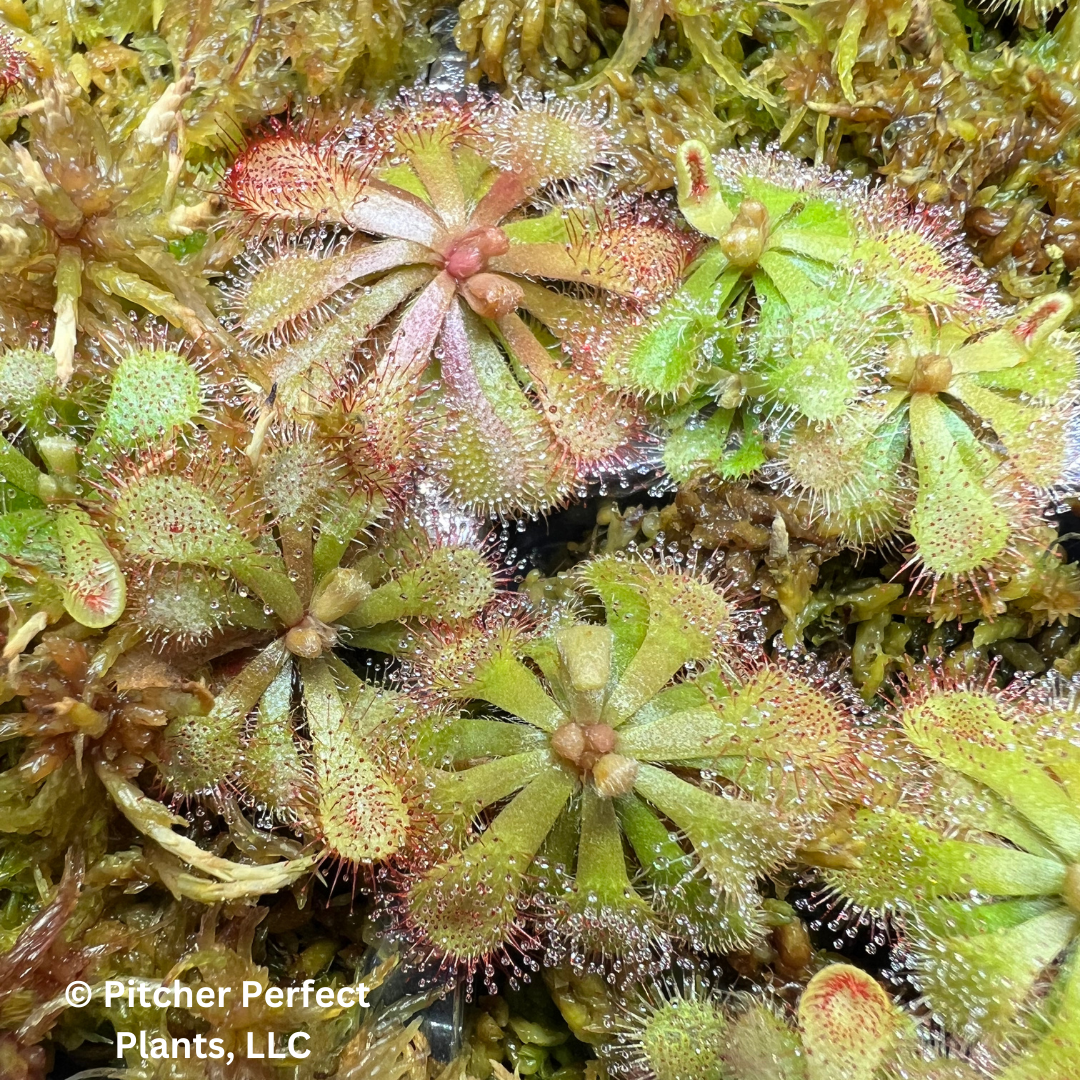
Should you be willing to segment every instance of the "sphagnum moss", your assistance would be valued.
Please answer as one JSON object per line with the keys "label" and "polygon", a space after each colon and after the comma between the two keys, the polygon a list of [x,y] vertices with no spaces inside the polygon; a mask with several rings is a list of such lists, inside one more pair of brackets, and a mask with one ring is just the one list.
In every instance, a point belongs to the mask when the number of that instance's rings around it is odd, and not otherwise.
{"label": "sphagnum moss", "polygon": [[[343,95],[376,90],[430,58],[426,6],[266,6],[228,3],[54,11],[48,4],[0,4],[2,311],[4,655],[0,851],[0,1073],[37,1080],[49,1066],[40,1040],[72,1048],[117,1015],[58,1013],[63,977],[355,978],[367,888],[381,888],[416,955],[489,976],[508,949],[530,955],[580,1043],[549,1017],[542,995],[486,1008],[482,1036],[449,1071],[580,1078],[636,976],[709,949],[724,952],[721,990],[662,974],[610,1064],[637,1077],[1073,1080],[1075,1027],[1072,696],[1040,688],[1002,693],[970,672],[1075,668],[1076,572],[1058,559],[1040,515],[1069,489],[1076,372],[1069,273],[1076,268],[1075,10],[1020,3],[1000,22],[962,5],[631,6],[464,4],[456,34],[475,77],[534,81],[519,102],[417,90],[378,110]],[[571,601],[541,614],[498,596],[487,550],[449,530],[432,541],[418,521],[454,521],[454,507],[426,505],[432,489],[484,513],[538,512],[568,497],[592,477],[658,464],[658,442],[670,473],[727,502],[726,524],[695,525],[692,545],[722,534],[726,592],[664,560],[597,559],[543,594]],[[764,937],[790,888],[822,878],[903,932],[915,979],[954,1052],[898,1010],[866,973]],[[374,1067],[417,1077],[434,1067],[413,1022],[362,1031],[340,1058],[339,1076]],[[902,695],[899,725],[833,691],[848,652],[867,700],[926,655],[959,680]],[[791,648],[810,641],[823,659],[801,666],[730,634],[734,592],[759,588]],[[241,250],[243,236],[216,231],[219,174],[239,220],[259,225],[222,296],[210,280]],[[306,1016],[319,1030],[317,1055],[295,1074],[332,1073],[353,1019]],[[311,873],[319,853],[355,868],[394,858],[384,879],[351,874],[357,903]],[[409,678],[359,679],[352,645],[399,652]],[[816,566],[841,544],[877,547],[861,581],[855,555],[812,596]],[[235,1012],[191,1019],[227,1035],[299,1019]],[[671,202],[638,197],[681,173],[684,227]],[[956,207],[985,274],[943,207],[909,204],[898,189]],[[794,156],[722,148],[777,134]],[[862,186],[828,168],[891,174],[897,189]],[[734,970],[776,996],[731,996]],[[532,91],[581,81],[575,104]],[[174,330],[119,329],[149,311]],[[911,536],[907,568],[880,541]],[[729,492],[704,470],[757,479]],[[132,1061],[131,1077],[188,1074]],[[623,548],[634,527],[621,513],[609,541]],[[471,220],[499,194],[505,214]],[[649,541],[675,518],[650,514]],[[270,110],[279,119],[235,150]]]}

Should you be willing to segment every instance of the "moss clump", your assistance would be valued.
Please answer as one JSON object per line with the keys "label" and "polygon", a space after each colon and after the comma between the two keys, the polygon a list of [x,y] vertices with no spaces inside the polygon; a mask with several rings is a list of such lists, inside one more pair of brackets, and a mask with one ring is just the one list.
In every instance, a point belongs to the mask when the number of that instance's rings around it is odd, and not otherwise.
{"label": "moss clump", "polygon": [[[103,3],[88,9],[3,0],[0,25],[0,1074],[23,1080],[109,1070],[143,1080],[261,1080],[283,1062],[244,1056],[247,1040],[303,1029],[311,1056],[287,1064],[290,1077],[586,1080],[1071,1080],[1077,1055],[1080,825],[1074,673],[1080,665],[1080,578],[1052,524],[1076,489],[1077,319],[1076,5],[1015,4],[1000,18],[958,3],[630,4],[481,0],[436,13],[426,4]],[[339,989],[378,982],[372,1011],[322,1006],[63,1007],[66,981]],[[245,1064],[115,1057],[110,1037],[134,1027],[157,1042],[216,1037]],[[580,509],[514,530],[486,519],[549,513],[598,487],[609,500],[584,536]]]}

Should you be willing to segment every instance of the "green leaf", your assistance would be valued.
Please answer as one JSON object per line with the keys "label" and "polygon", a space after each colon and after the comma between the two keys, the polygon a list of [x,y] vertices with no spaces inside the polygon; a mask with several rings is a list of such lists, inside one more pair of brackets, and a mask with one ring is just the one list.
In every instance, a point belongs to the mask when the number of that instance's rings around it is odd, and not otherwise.
{"label": "green leaf", "polygon": [[470,823],[484,809],[506,799],[550,769],[550,750],[548,746],[497,758],[459,771],[432,770],[431,803],[438,813],[457,816]]}
{"label": "green leaf", "polygon": [[780,347],[779,354],[768,357],[764,365],[763,380],[770,398],[781,406],[795,411],[815,423],[834,421],[843,416],[858,393],[861,374],[857,361],[841,339],[824,334],[801,342],[797,350]]}
{"label": "green leaf", "polygon": [[[315,812],[324,842],[335,854],[351,863],[368,864],[390,858],[405,845],[409,832],[410,819],[405,796],[359,728],[355,714],[346,709],[332,671],[324,660],[301,661],[300,668],[307,732],[310,739],[316,801]],[[377,702],[379,693],[372,692]]]}
{"label": "green leaf", "polygon": [[381,496],[369,494],[363,491],[353,494],[332,484],[326,492],[326,497],[317,522],[318,539],[315,544],[312,557],[314,580],[320,581],[337,566],[352,541],[363,531],[369,528],[385,513],[386,505]]}
{"label": "green leaf", "polygon": [[474,672],[472,685],[462,687],[462,696],[475,696],[546,732],[553,732],[568,719],[553,699],[549,696],[540,680],[507,649],[480,663]]}
{"label": "green leaf", "polygon": [[647,764],[641,764],[634,790],[677,825],[689,840],[713,886],[727,893],[741,905],[757,904],[756,880],[790,857],[798,841],[798,832],[773,808],[763,803],[711,794],[663,769]]}
{"label": "green leaf", "polygon": [[0,554],[5,558],[28,564],[53,577],[59,578],[62,573],[62,554],[54,515],[45,509],[23,509],[0,515]]}
{"label": "green leaf", "polygon": [[1065,878],[1065,865],[1055,858],[1044,858],[1001,845],[946,839],[911,816],[895,809],[857,811],[852,827],[857,854],[847,868],[822,872],[830,883],[861,906],[875,910],[913,909],[942,897],[963,896],[974,890],[998,896],[1058,896]]}
{"label": "green leaf", "polygon": [[203,230],[196,230],[181,238],[170,240],[167,245],[168,252],[178,261],[189,255],[196,254],[204,248],[209,238],[209,233]]}
{"label": "green leaf", "polygon": [[973,903],[968,900],[937,900],[920,911],[919,916],[925,932],[929,935],[966,937],[1014,929],[1033,919],[1058,910],[1061,903],[1052,899],[1014,899],[992,902]]}
{"label": "green leaf", "polygon": [[877,423],[889,402],[879,398],[856,404],[832,424],[818,425],[803,420],[796,423],[782,442],[781,459],[788,477],[809,497],[813,505],[825,507],[824,522],[846,540],[859,544],[874,540],[894,530],[900,522],[906,481],[903,464],[909,441],[907,408],[894,409]]}
{"label": "green leaf", "polygon": [[456,502],[483,510],[501,512],[510,506],[545,505],[559,497],[561,480],[552,451],[552,435],[505,362],[489,331],[471,311],[463,312],[456,305],[447,315],[442,334],[443,353],[440,367],[444,408],[429,461]]}
{"label": "green leaf", "polygon": [[912,1024],[893,1003],[889,995],[868,973],[848,964],[832,964],[817,972],[804,989],[799,1001],[798,1014],[807,1060],[808,1080],[872,1080],[895,1046],[901,1033]]}
{"label": "green leaf", "polygon": [[251,548],[216,499],[183,476],[147,474],[132,480],[119,494],[113,507],[113,516],[125,550],[133,557],[151,562],[171,562],[183,565],[205,564],[220,567],[233,557],[250,554]]}
{"label": "green leaf", "polygon": [[759,263],[760,270],[755,276],[754,284],[759,293],[770,284],[775,295],[779,295],[792,311],[792,315],[798,315],[806,309],[818,307],[827,299],[827,289],[835,275],[831,269],[799,256],[781,251],[769,249],[762,254]]}
{"label": "green leaf", "polygon": [[191,424],[203,406],[203,391],[198,371],[187,358],[166,349],[144,349],[131,352],[123,358],[112,376],[109,395],[91,445],[100,444],[113,451],[125,451],[166,439],[176,431]]}
{"label": "green leaf", "polygon": [[476,614],[495,593],[493,569],[481,552],[463,546],[437,545],[420,555],[415,565],[401,571],[358,603],[349,615],[341,620],[344,625],[362,627],[411,618],[461,619]]}
{"label": "green leaf", "polygon": [[724,634],[730,629],[730,609],[722,593],[709,581],[691,574],[672,574],[657,570],[643,560],[608,557],[605,571],[608,576],[636,588],[648,605],[647,630],[639,648],[618,678],[604,705],[602,721],[617,728],[666,687],[672,678],[689,661],[705,661],[716,651]]}
{"label": "green leaf", "polygon": [[1055,844],[1069,861],[1080,861],[1080,811],[1062,787],[1018,743],[1013,726],[1003,713],[994,697],[984,692],[956,690],[931,695],[920,703],[903,711],[902,723],[912,742],[931,758],[960,772],[997,793]]}
{"label": "green leaf", "polygon": [[560,208],[540,217],[524,218],[518,221],[506,222],[500,226],[510,240],[512,244],[565,244],[569,242],[566,214]]}
{"label": "green leaf", "polygon": [[581,564],[580,577],[586,588],[598,595],[605,608],[606,623],[613,637],[612,667],[616,681],[621,676],[644,642],[648,625],[649,603],[632,574],[628,575],[620,560],[613,558],[597,558]]}
{"label": "green leaf", "polygon": [[961,375],[954,378],[948,389],[976,415],[989,422],[1023,475],[1037,486],[1048,488],[1060,482],[1068,465],[1070,444],[1070,429],[1076,418],[1076,411],[1073,402],[1039,404],[1036,400],[1019,400],[980,385],[978,377]]}
{"label": "green leaf", "polygon": [[84,511],[66,508],[56,513],[56,530],[61,552],[64,607],[73,618],[84,626],[99,629],[113,624],[123,612],[126,604],[126,581],[118,563]]}
{"label": "green leaf", "polygon": [[699,470],[718,471],[723,461],[731,423],[736,410],[719,408],[704,421],[696,418],[685,426],[676,430],[668,437],[663,450],[665,467],[672,479],[678,483],[682,483]]}
{"label": "green leaf", "polygon": [[440,953],[455,962],[474,962],[491,956],[520,932],[519,901],[526,871],[559,818],[574,789],[574,782],[561,770],[545,768],[502,809],[478,840],[459,852],[453,853],[413,879],[403,900],[412,923],[423,928],[429,940],[439,948]]}
{"label": "green leaf", "polygon": [[707,337],[713,329],[712,322],[678,293],[663,304],[657,313],[646,323],[619,336],[606,353],[602,375],[606,383],[616,388],[632,390],[650,397],[670,398],[694,388],[708,362],[704,347]]}
{"label": "green leaf", "polygon": [[1001,1080],[1068,1080],[1075,1075],[1077,1061],[1080,1060],[1080,943],[1074,943],[1060,971],[1050,994],[1040,1010],[1040,1017],[1036,1024],[1037,1036],[1033,1043],[1028,1043],[1001,1075]]}
{"label": "green leaf", "polygon": [[531,726],[487,719],[458,718],[448,723],[438,725],[422,734],[413,751],[419,759],[441,767],[459,766],[480,758],[499,758],[534,750],[545,745],[543,735]]}
{"label": "green leaf", "polygon": [[805,797],[830,770],[839,771],[851,748],[847,719],[833,702],[808,682],[783,669],[765,668],[708,704],[664,714],[647,723],[637,723],[620,731],[617,752],[640,760],[660,762],[690,762],[722,772],[756,797],[768,799],[785,789],[792,799]]}
{"label": "green leaf", "polygon": [[801,1039],[771,1007],[763,1002],[751,999],[744,1010],[730,1024],[722,1057],[724,1065],[728,1071],[723,1076],[748,1080],[807,1080],[805,1054]]}
{"label": "green leaf", "polygon": [[258,701],[254,724],[246,741],[240,764],[240,780],[244,793],[286,821],[293,819],[311,798],[310,779],[306,772],[294,737],[293,704],[293,687],[295,672],[292,664],[284,664]]}
{"label": "green leaf", "polygon": [[0,408],[23,420],[48,394],[56,384],[56,358],[50,354],[38,349],[17,348],[0,351]]}
{"label": "green leaf", "polygon": [[1076,382],[1076,337],[1057,333],[1073,310],[1073,299],[1066,293],[1052,293],[1040,297],[1016,312],[998,329],[969,341],[949,356],[957,374],[978,374],[986,377],[986,385],[1025,392],[1039,399],[1052,400],[1061,396]]}
{"label": "green leaf", "polygon": [[788,186],[781,186],[765,178],[747,173],[740,177],[740,187],[742,196],[762,203],[766,208],[771,229],[775,229],[806,201],[807,197],[806,193]]}
{"label": "green leaf", "polygon": [[1034,751],[1038,761],[1054,775],[1068,793],[1075,806],[1080,807],[1080,742],[1076,734],[1076,714],[1071,710],[1063,709],[1039,720],[1049,721],[1045,736]]}
{"label": "green leaf", "polygon": [[632,793],[615,799],[620,822],[653,893],[653,906],[665,914],[679,936],[693,942],[697,948],[719,953],[749,947],[764,934],[763,914],[756,902],[749,902],[745,896],[733,896],[711,888],[696,858],[684,851],[676,837],[641,799]]}
{"label": "green leaf", "polygon": [[[564,918],[569,918],[573,935],[583,949],[608,950],[656,940],[659,928],[656,913],[632,886],[627,868],[620,825],[612,799],[600,796],[593,785],[586,785],[581,792],[581,823],[575,870],[575,887],[564,901]],[[613,933],[621,940],[611,941]]]}
{"label": "green leaf", "polygon": [[723,479],[738,479],[757,471],[766,462],[766,457],[763,438],[757,418],[747,410],[743,418],[743,434],[740,447],[724,457],[717,471]]}
{"label": "green leaf", "polygon": [[1033,825],[1011,808],[1001,796],[979,783],[954,770],[948,770],[941,778],[934,796],[934,813],[943,813],[950,826],[1003,838],[1016,847],[1035,855],[1051,858],[1060,857],[1044,835]]}
{"label": "green leaf", "polygon": [[689,140],[681,145],[677,151],[676,168],[679,207],[688,222],[701,233],[719,239],[725,235],[734,217],[734,213],[727,205],[718,183],[711,155],[707,147],[698,140]]}
{"label": "green leaf", "polygon": [[823,198],[807,197],[804,204],[786,217],[778,224],[770,246],[831,266],[836,266],[854,261],[852,254],[855,236],[851,212],[842,201]]}
{"label": "green leaf", "polygon": [[40,493],[40,483],[44,475],[20,451],[15,448],[7,438],[0,435],[0,478],[29,495],[38,498]]}
{"label": "green leaf", "polygon": [[1028,1006],[1037,979],[1076,935],[1080,916],[1061,906],[1010,927],[962,936],[950,934],[947,925],[940,926],[936,934],[916,929],[918,956],[916,967],[921,989],[948,1030],[969,1038],[992,1035],[999,1039],[1008,1032],[1008,1027]]}
{"label": "green leaf", "polygon": [[980,445],[963,421],[934,396],[916,393],[910,400],[911,441],[918,471],[919,489],[910,525],[923,565],[935,575],[963,575],[989,564],[1005,550],[1013,531],[1003,499],[996,497],[988,481],[995,465],[988,451]]}
{"label": "green leaf", "polygon": [[243,761],[241,737],[247,718],[290,659],[282,639],[277,639],[250,659],[216,696],[208,715],[187,714],[172,721],[165,732],[165,752],[159,766],[166,783],[173,791],[190,797],[217,790],[219,786],[230,781]]}

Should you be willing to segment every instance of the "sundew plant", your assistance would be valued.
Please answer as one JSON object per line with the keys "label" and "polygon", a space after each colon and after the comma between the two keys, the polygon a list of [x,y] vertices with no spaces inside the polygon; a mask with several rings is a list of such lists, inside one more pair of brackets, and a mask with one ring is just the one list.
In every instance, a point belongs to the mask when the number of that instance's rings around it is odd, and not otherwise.
{"label": "sundew plant", "polygon": [[409,413],[416,427],[415,448],[455,503],[486,512],[533,511],[549,507],[588,478],[628,460],[641,423],[632,407],[602,384],[595,352],[576,345],[589,329],[654,304],[674,287],[694,243],[660,205],[603,190],[600,169],[614,159],[616,147],[597,116],[580,107],[544,101],[517,106],[494,99],[413,93],[343,129],[316,137],[286,129],[252,141],[224,177],[229,200],[242,216],[274,232],[247,255],[246,268],[227,294],[238,331],[250,345],[253,376],[274,392],[281,410],[316,409],[371,342],[383,336],[383,347],[350,378],[359,385],[358,407],[369,412]]}
{"label": "sundew plant", "polygon": [[664,455],[677,479],[709,466],[732,478],[762,470],[821,517],[825,530],[856,546],[906,532],[918,579],[985,584],[1011,568],[1018,540],[1031,531],[1047,495],[1066,478],[1069,431],[1076,425],[1076,344],[1062,329],[1073,303],[1064,292],[1047,295],[1017,311],[1002,310],[944,214],[907,205],[898,195],[809,169],[780,153],[723,153],[713,159],[702,144],[689,142],[678,150],[680,207],[693,227],[716,239],[656,316],[628,330],[607,361],[607,381],[648,394],[675,425]]}
{"label": "sundew plant", "polygon": [[[306,3],[0,1],[0,1080],[1002,1080],[1076,1080],[1080,1032],[1080,570],[1074,562],[1080,475],[1080,158],[1075,92],[1080,59],[1077,4],[620,2]],[[213,995],[160,1008],[139,995],[175,982]],[[309,1057],[259,1057],[255,1050],[300,1032]],[[170,1050],[212,1039],[229,1053],[212,1059]]]}
{"label": "sundew plant", "polygon": [[[790,857],[828,808],[831,785],[839,784],[852,759],[851,718],[833,696],[797,670],[735,655],[731,605],[712,582],[677,568],[611,556],[581,564],[581,584],[602,604],[603,622],[563,617],[542,628],[496,613],[418,647],[416,681],[423,696],[477,704],[459,719],[437,718],[420,740],[419,755],[432,764],[432,804],[451,826],[446,853],[405,880],[397,913],[406,939],[445,970],[482,968],[490,976],[494,959],[511,964],[536,936],[580,969],[638,970],[665,957],[678,940],[721,951],[762,937],[766,920],[755,881]],[[476,837],[468,827],[480,812],[509,798]],[[694,676],[674,680],[689,664]]]}

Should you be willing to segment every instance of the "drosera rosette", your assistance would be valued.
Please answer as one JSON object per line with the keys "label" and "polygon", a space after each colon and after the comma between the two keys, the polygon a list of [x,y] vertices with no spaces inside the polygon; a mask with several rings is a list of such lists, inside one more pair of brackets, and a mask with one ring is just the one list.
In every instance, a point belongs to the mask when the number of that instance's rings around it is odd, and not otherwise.
{"label": "drosera rosette", "polygon": [[1053,292],[1004,317],[970,324],[950,322],[937,326],[926,318],[912,321],[909,335],[891,350],[886,377],[891,387],[888,397],[896,409],[906,407],[918,492],[908,526],[922,572],[933,578],[961,578],[993,566],[1038,515],[1043,500],[1038,495],[1061,484],[1067,469],[1069,427],[1075,422],[1078,386],[1076,338],[1061,329],[1074,306],[1068,294]]}
{"label": "drosera rosette", "polygon": [[[220,807],[239,797],[270,821],[284,821],[346,865],[368,864],[386,859],[404,846],[410,827],[409,767],[390,732],[407,723],[408,703],[398,695],[366,685],[334,653],[364,630],[390,637],[404,620],[465,618],[483,606],[496,591],[496,573],[487,552],[473,544],[432,541],[405,521],[384,520],[386,499],[351,473],[348,458],[316,429],[288,425],[266,431],[255,455],[237,451],[208,469],[206,448],[172,446],[117,473],[108,508],[114,545],[138,586],[140,610],[129,613],[129,631],[145,640],[147,663],[156,654],[189,680],[207,673],[214,692],[171,720],[156,758],[164,788],[178,798],[205,799]],[[177,645],[193,640],[202,643],[192,653]]]}
{"label": "drosera rosette", "polygon": [[[365,531],[388,510],[384,490],[360,464],[357,445],[342,453],[340,437],[293,426],[235,438],[241,418],[215,408],[218,424],[195,424],[209,395],[196,368],[177,351],[137,349],[120,359],[103,400],[64,454],[95,478],[83,484],[79,542],[105,553],[122,597],[125,580],[134,581],[130,607],[113,603],[107,620],[94,621],[68,600],[72,613],[91,629],[119,621],[104,641],[87,647],[41,632],[65,613],[48,573],[60,576],[68,552],[50,549],[51,510],[38,524],[5,514],[19,577],[8,593],[14,615],[9,643],[28,715],[15,732],[33,736],[26,754],[40,780],[92,746],[92,762],[116,804],[152,842],[148,859],[174,892],[208,903],[272,891],[310,869],[312,859],[283,839],[273,849],[286,861],[250,866],[209,855],[172,829],[181,821],[133,783],[152,760],[176,796],[216,795],[234,833],[253,832],[233,805],[238,798],[289,824],[349,865],[378,859],[402,846],[409,822],[408,773],[389,738],[366,739],[374,727],[389,728],[404,713],[400,700],[365,688],[342,664],[329,670],[333,647],[348,618],[360,627],[440,612],[449,617],[481,607],[496,585],[488,557],[470,544],[438,544],[396,531],[381,551]],[[12,447],[10,454],[34,471],[33,490],[44,490],[34,463]],[[32,660],[17,657],[42,635]],[[292,716],[300,716],[304,737],[299,740]],[[59,516],[59,541],[71,534]],[[248,835],[247,848],[267,846]]]}
{"label": "drosera rosette", "polygon": [[972,1080],[997,1074],[986,1071],[988,1056],[980,1051],[962,1055],[949,1053],[930,1029],[900,1007],[872,974],[846,963],[830,963],[820,968],[801,991],[795,1009],[758,991],[735,993],[718,989],[718,979],[690,963],[642,984],[620,1004],[613,1035],[601,1048],[602,1058],[616,1077],[631,1076],[645,1080]]}
{"label": "drosera rosette", "polygon": [[[662,396],[680,387],[699,360],[694,357],[695,336],[750,286],[770,336],[797,332],[799,318],[815,313],[818,323],[827,312],[834,321],[848,315],[851,332],[860,316],[876,334],[871,315],[894,335],[898,328],[883,318],[897,307],[944,310],[982,310],[987,300],[976,295],[983,280],[958,241],[956,231],[941,213],[915,214],[892,192],[869,191],[865,181],[804,163],[778,149],[710,152],[702,143],[691,139],[680,146],[676,160],[680,210],[696,231],[716,241],[708,245],[669,304],[682,318],[669,326],[662,306],[659,318],[633,331],[622,354],[613,354],[605,371],[613,384]],[[805,393],[809,418],[821,423],[839,416],[857,395],[860,367],[865,365],[865,352],[832,347],[828,322],[812,347],[803,343],[811,361],[807,370],[774,371],[771,391],[796,406]]]}
{"label": "drosera rosette", "polygon": [[841,703],[786,665],[761,663],[736,673],[737,621],[733,606],[709,576],[667,559],[617,555],[591,559],[577,570],[580,587],[604,622],[586,620],[583,608],[553,613],[539,624],[494,610],[447,638],[421,642],[412,660],[414,690],[468,706],[457,719],[437,718],[420,737],[416,752],[430,766],[432,806],[445,820],[445,845],[403,881],[393,905],[400,931],[420,958],[446,975],[482,973],[489,983],[499,962],[519,976],[530,959],[519,955],[544,943],[551,959],[565,957],[580,971],[602,970],[616,977],[663,960],[676,938],[719,950],[750,942],[765,932],[757,880],[787,861],[827,805],[831,785],[851,763],[850,720]]}
{"label": "drosera rosette", "polygon": [[174,341],[162,326],[150,324],[107,335],[99,345],[99,355],[65,388],[56,377],[54,359],[34,340],[0,354],[0,402],[12,438],[5,438],[0,453],[4,513],[0,514],[0,550],[7,563],[7,576],[29,586],[50,623],[59,615],[57,598],[68,615],[87,628],[100,629],[115,623],[125,609],[127,581],[100,525],[100,482],[119,456],[136,455],[165,439],[186,439],[205,423],[218,388],[206,358],[188,345]]}
{"label": "drosera rosette", "polygon": [[[1051,293],[1015,311],[936,323],[929,314],[908,317],[908,333],[891,346],[885,360],[883,392],[853,407],[841,429],[796,426],[781,439],[780,452],[767,469],[790,492],[823,507],[826,522],[832,516],[849,541],[872,539],[856,530],[873,510],[877,526],[911,538],[904,567],[918,593],[925,583],[934,619],[994,616],[1044,574],[1052,588],[1054,556],[1039,552],[1052,498],[1069,484],[1070,434],[1078,413],[1076,336],[1062,329],[1073,305],[1066,293]],[[862,512],[854,520],[850,517],[856,495]]]}
{"label": "drosera rosette", "polygon": [[[988,301],[977,295],[982,279],[950,223],[941,213],[912,211],[896,193],[870,191],[864,181],[807,166],[781,151],[724,151],[711,156],[702,143],[690,141],[681,145],[677,159],[680,208],[693,227],[713,240],[690,269],[681,288],[650,317],[623,331],[603,370],[611,385],[649,396],[670,432],[664,455],[670,474],[679,482],[703,467],[733,478],[753,473],[775,455],[774,443],[846,429],[851,412],[880,393],[887,349],[902,334],[905,311],[968,312],[984,310]],[[872,538],[890,522],[879,504],[897,496],[887,482],[885,490],[868,492],[865,514],[851,491],[830,498],[847,498],[845,533]],[[866,467],[889,477],[900,460],[893,448],[889,460]],[[732,312],[745,324],[741,335],[729,329]]]}
{"label": "drosera rosette", "polygon": [[677,283],[692,244],[658,202],[603,196],[601,169],[612,150],[599,118],[585,108],[541,100],[515,104],[469,92],[463,100],[417,89],[345,130],[315,138],[286,127],[256,138],[242,151],[224,177],[224,191],[240,218],[263,230],[263,247],[240,268],[228,294],[233,324],[252,341],[252,361],[285,410],[311,407],[362,348],[368,349],[363,394],[368,411],[407,412],[416,401],[434,411],[434,421],[421,427],[419,450],[455,502],[487,512],[537,511],[560,501],[585,476],[621,462],[639,427],[635,411],[597,377],[598,355],[571,346],[613,310],[629,311],[655,303]]}
{"label": "drosera rosette", "polygon": [[905,798],[858,810],[822,875],[837,894],[869,912],[891,912],[904,919],[913,980],[946,1031],[997,1046],[1023,1050],[1005,1076],[1066,1076],[1077,1056],[1078,967],[1080,822],[1077,695],[1021,681],[1002,691],[992,685],[928,674],[922,684],[909,688],[898,702],[899,723],[906,741],[922,761],[925,774]]}
{"label": "drosera rosette", "polygon": [[64,387],[55,375],[55,359],[32,340],[0,354],[0,391],[8,433],[3,442],[4,512],[0,516],[7,640],[4,652],[6,695],[14,701],[4,734],[10,756],[5,784],[15,800],[5,813],[14,828],[34,803],[44,807],[77,776],[100,792],[86,774],[100,763],[137,772],[178,705],[186,702],[192,687],[140,677],[120,680],[111,669],[138,638],[122,621],[127,608],[127,574],[106,525],[101,484],[118,457],[140,459],[163,435],[181,446],[202,426],[215,386],[200,358],[153,325],[120,333]]}
{"label": "drosera rosette", "polygon": [[[614,384],[700,406],[702,386],[716,400],[695,418],[675,407],[666,456],[676,480],[705,467],[729,478],[759,470],[821,515],[824,531],[855,547],[906,531],[914,538],[912,562],[926,578],[993,593],[993,577],[1006,575],[1017,545],[1036,527],[1050,491],[1065,479],[1068,432],[1076,425],[1076,346],[1064,326],[1073,304],[1065,293],[1051,293],[1011,312],[995,302],[971,254],[942,210],[912,206],[892,188],[871,189],[844,176],[811,169],[776,152],[709,155],[692,141],[679,151],[680,206],[693,226],[719,240],[705,251],[661,317],[631,331],[621,351],[612,352],[607,374]],[[731,306],[749,325],[722,348],[700,351],[701,337],[721,332]]]}
{"label": "drosera rosette", "polygon": [[25,81],[27,102],[23,107],[28,142],[0,143],[0,170],[6,182],[0,213],[6,240],[0,273],[5,286],[5,300],[24,322],[51,325],[50,347],[61,384],[72,377],[80,333],[93,333],[126,320],[128,310],[153,313],[192,337],[224,340],[211,308],[212,294],[204,273],[208,252],[183,250],[195,238],[200,249],[219,211],[220,199],[195,182],[198,173],[185,162],[186,143],[176,137],[181,111],[193,82],[185,75],[147,95],[133,115],[110,115],[72,75],[56,68],[46,49],[37,44],[34,78]]}

